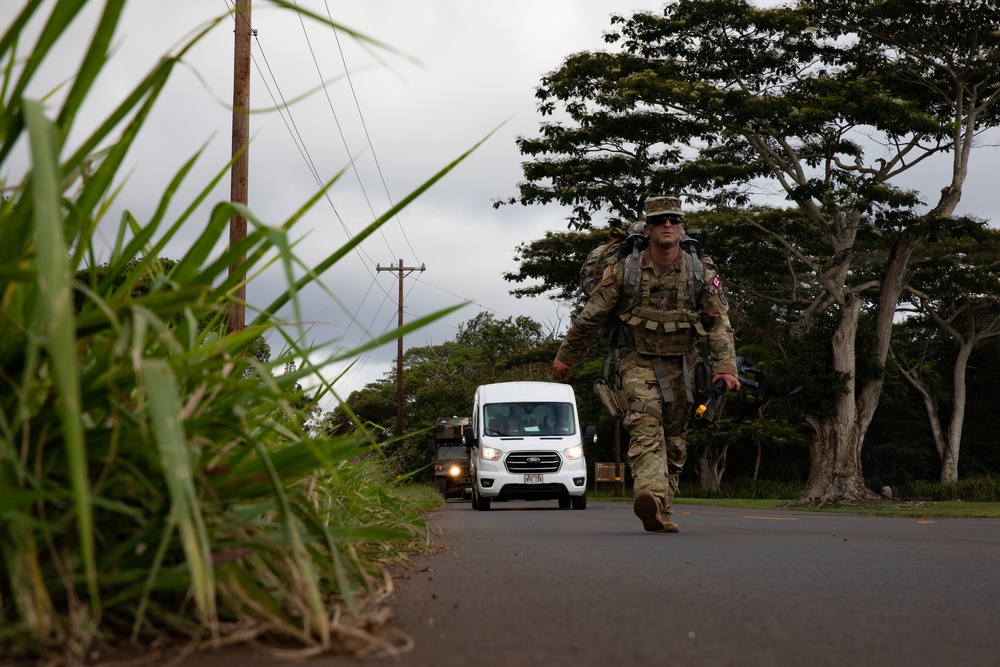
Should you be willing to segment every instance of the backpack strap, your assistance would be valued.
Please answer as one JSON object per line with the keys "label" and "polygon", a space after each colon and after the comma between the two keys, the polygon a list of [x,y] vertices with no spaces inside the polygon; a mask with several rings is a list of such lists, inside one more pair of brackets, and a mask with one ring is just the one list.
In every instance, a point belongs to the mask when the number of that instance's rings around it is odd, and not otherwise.
{"label": "backpack strap", "polygon": [[[616,314],[623,303],[630,303],[638,288],[640,280],[640,256],[643,249],[637,244],[633,244],[630,254],[626,257],[625,264],[622,289],[615,310]],[[621,335],[622,322],[616,317],[612,317],[610,325],[612,332],[609,338],[609,353],[604,366],[604,380],[608,381],[613,366],[617,372],[618,360],[618,339]]]}
{"label": "backpack strap", "polygon": [[640,260],[641,250],[636,243],[627,259],[625,265],[623,287],[618,303],[618,307],[623,303],[627,303],[631,301],[638,288],[640,276]]}
{"label": "backpack strap", "polygon": [[698,310],[704,285],[704,265],[700,243],[686,234],[681,238],[681,248],[683,252],[686,272],[688,277],[686,295],[693,306],[692,310]]}

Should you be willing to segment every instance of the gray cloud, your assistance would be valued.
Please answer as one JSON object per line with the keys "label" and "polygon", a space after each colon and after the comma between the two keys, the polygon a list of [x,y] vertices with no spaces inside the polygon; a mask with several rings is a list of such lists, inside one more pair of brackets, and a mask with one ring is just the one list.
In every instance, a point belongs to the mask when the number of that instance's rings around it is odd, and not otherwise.
{"label": "gray cloud", "polygon": [[[467,160],[323,278],[340,303],[314,288],[303,295],[303,316],[312,338],[352,347],[396,323],[396,281],[393,273],[374,271],[402,259],[406,265],[425,264],[426,271],[405,279],[405,309],[408,319],[467,299],[475,304],[407,338],[407,345],[438,344],[454,337],[457,326],[485,307],[501,318],[526,315],[545,323],[567,325],[565,311],[548,299],[515,300],[501,274],[514,267],[511,257],[517,244],[565,227],[565,212],[557,208],[491,207],[493,198],[513,195],[521,173],[514,137],[537,133],[534,87],[571,52],[601,49],[611,14],[660,9],[660,0],[500,0],[407,2],[403,0],[373,0],[348,4],[300,0],[299,5],[339,22],[379,40],[420,61],[358,43],[355,39],[258,0],[255,4],[251,105],[259,111],[252,119],[250,207],[267,224],[279,224],[340,169],[345,174],[298,227],[298,255],[317,262],[450,161],[495,129],[495,134]],[[198,149],[206,149],[178,202],[184,203],[230,159],[233,32],[228,17],[185,57],[129,160],[133,172],[103,232],[111,243],[121,209],[128,208],[141,220],[150,216],[170,176]],[[227,11],[225,1],[130,2],[113,58],[80,120],[81,127],[93,126],[188,31]],[[960,210],[993,219],[998,205],[989,192],[994,152],[980,154]],[[63,46],[66,55],[44,73],[53,87],[73,74],[68,68],[92,33],[98,7],[92,2]],[[337,388],[343,395],[392,370],[395,344],[373,352]],[[284,276],[274,268],[249,285],[248,300],[262,308],[284,287]],[[937,192],[940,174],[926,170],[913,183]],[[290,101],[313,91],[283,114],[270,110],[277,100]],[[211,201],[229,199],[228,175],[214,192]],[[183,256],[188,236],[169,246],[167,256]]]}

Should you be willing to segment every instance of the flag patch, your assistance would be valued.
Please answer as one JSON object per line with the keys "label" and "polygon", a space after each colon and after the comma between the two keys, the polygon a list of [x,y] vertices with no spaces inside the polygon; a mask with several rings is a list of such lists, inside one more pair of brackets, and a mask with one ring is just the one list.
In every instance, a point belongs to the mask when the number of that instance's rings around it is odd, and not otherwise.
{"label": "flag patch", "polygon": [[720,289],[722,285],[722,281],[719,275],[717,274],[713,277],[712,282],[712,284],[715,289]]}
{"label": "flag patch", "polygon": [[606,280],[605,281],[609,279],[611,275],[611,265],[607,265],[604,269],[602,277],[602,280]]}

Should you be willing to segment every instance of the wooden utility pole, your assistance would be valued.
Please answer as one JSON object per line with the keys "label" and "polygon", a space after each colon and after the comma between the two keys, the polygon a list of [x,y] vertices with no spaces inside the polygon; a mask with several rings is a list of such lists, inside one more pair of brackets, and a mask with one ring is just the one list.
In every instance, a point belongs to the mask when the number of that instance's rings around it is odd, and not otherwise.
{"label": "wooden utility pole", "polygon": [[[235,158],[231,170],[231,202],[247,205],[248,201],[249,157],[250,61],[251,37],[255,34],[251,25],[251,0],[236,0],[234,17],[235,21],[234,76],[232,120],[232,154]],[[245,274],[242,265],[247,257],[243,254],[230,266],[229,276],[238,275],[240,283],[234,294],[230,307],[229,332],[239,331],[244,328],[246,291]],[[247,220],[238,213],[231,218],[229,248],[236,247],[247,235]]]}
{"label": "wooden utility pole", "polygon": [[[396,437],[401,438],[403,433],[402,426],[403,386],[402,378],[403,372],[403,338],[400,334],[397,343],[397,404],[396,427]],[[377,271],[392,271],[398,273],[398,328],[402,330],[403,322],[403,284],[404,272],[407,276],[414,271],[424,272],[425,268],[424,263],[419,267],[405,267],[401,258],[398,266],[383,267],[377,265]]]}

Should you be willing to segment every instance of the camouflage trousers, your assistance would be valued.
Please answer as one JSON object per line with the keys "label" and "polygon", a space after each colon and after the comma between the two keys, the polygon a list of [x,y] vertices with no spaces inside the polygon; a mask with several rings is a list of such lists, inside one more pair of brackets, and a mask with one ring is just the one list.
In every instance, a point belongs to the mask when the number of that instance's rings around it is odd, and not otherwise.
{"label": "camouflage trousers", "polygon": [[[619,369],[620,385],[626,397],[628,408],[622,423],[631,437],[627,457],[634,481],[634,492],[648,490],[656,497],[663,517],[668,519],[672,512],[671,505],[678,488],[679,476],[686,462],[687,452],[683,433],[667,436],[664,432],[681,427],[690,409],[683,374],[683,361],[681,357],[663,357],[674,400],[665,405],[657,376],[649,360],[633,354],[624,356]],[[693,371],[697,357],[693,349],[688,358],[689,379],[693,387]]]}

